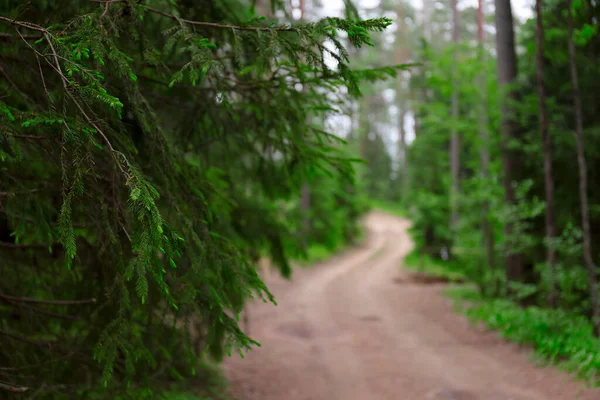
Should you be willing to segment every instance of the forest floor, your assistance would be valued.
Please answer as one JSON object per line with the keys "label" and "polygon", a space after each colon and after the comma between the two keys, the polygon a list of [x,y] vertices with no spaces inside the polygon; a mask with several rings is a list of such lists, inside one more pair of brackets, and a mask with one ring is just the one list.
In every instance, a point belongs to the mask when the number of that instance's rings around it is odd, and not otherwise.
{"label": "forest floor", "polygon": [[275,275],[264,277],[278,302],[278,306],[257,302],[249,307],[249,334],[263,345],[247,353],[245,359],[235,356],[229,358],[224,365],[226,377],[231,381],[233,395],[242,400],[542,400],[600,399],[600,392],[582,388],[581,384],[560,371],[552,368],[540,369],[530,361],[531,351],[503,341],[494,334],[472,326],[466,318],[454,313],[451,301],[442,294],[445,284],[421,279],[416,274],[398,268],[413,245],[407,232],[409,221],[375,211],[366,218],[367,238],[360,247],[345,252],[312,268],[295,270],[293,280],[289,282]]}

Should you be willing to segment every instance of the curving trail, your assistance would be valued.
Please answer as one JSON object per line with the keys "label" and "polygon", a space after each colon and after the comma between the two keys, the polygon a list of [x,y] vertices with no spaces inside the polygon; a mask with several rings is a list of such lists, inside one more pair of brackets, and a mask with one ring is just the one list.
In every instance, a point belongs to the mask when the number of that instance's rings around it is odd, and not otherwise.
{"label": "curving trail", "polygon": [[471,327],[466,319],[453,313],[450,301],[441,294],[444,285],[426,285],[410,282],[410,273],[400,270],[402,259],[413,247],[407,232],[410,222],[375,211],[365,219],[369,237],[362,246],[309,269],[295,271],[292,283],[275,276],[266,280],[280,305],[256,303],[250,307],[250,335],[262,343],[262,347],[249,352],[243,360],[236,356],[229,358],[224,365],[226,375],[232,383],[233,395],[242,400],[542,400],[600,400],[600,391],[584,390],[566,375],[554,369],[538,369],[528,359],[529,351],[501,341],[492,334]]}

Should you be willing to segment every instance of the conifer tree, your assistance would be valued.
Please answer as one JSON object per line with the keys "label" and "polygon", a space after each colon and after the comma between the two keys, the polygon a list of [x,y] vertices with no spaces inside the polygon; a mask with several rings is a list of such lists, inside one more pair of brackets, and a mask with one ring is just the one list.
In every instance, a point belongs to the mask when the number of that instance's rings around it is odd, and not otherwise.
{"label": "conifer tree", "polygon": [[[253,264],[266,250],[285,276],[290,276],[289,257],[302,250],[293,224],[285,220],[280,203],[299,198],[302,182],[326,175],[347,183],[353,171],[336,135],[313,123],[309,115],[335,113],[346,95],[358,96],[360,79],[376,80],[395,73],[395,68],[353,71],[341,35],[351,47],[371,45],[370,34],[387,28],[389,19],[354,20],[326,18],[317,22],[293,24],[252,15],[252,3],[239,0],[187,0],[31,1],[7,0],[0,7],[0,213],[0,366],[0,396],[25,393],[46,398],[113,398],[126,391],[129,398],[149,397],[162,378],[193,376],[204,348],[217,360],[233,348],[242,351],[257,343],[241,331],[236,320],[245,300],[255,296],[275,301],[257,274]],[[354,225],[356,207],[341,197],[334,206],[349,210],[337,223]],[[337,61],[334,69],[325,62],[326,55]],[[284,7],[273,1],[272,10]]]}

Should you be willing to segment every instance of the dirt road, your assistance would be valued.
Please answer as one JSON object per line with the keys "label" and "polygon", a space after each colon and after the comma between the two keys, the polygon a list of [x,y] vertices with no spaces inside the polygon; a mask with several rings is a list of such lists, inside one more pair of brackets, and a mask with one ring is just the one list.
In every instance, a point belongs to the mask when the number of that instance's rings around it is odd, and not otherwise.
{"label": "dirt road", "polygon": [[275,277],[266,280],[280,305],[257,303],[250,307],[250,335],[262,342],[262,347],[249,352],[244,360],[235,355],[225,362],[225,373],[231,381],[234,395],[243,400],[541,400],[600,399],[600,391],[582,390],[580,385],[556,369],[537,369],[529,360],[530,352],[497,339],[494,334],[472,328],[465,318],[453,313],[450,301],[441,294],[444,285],[427,285],[411,282],[410,273],[399,270],[402,259],[411,250],[412,244],[407,234],[408,222],[385,214],[373,213],[366,220],[369,236],[363,246],[310,269],[296,271],[292,283]]}

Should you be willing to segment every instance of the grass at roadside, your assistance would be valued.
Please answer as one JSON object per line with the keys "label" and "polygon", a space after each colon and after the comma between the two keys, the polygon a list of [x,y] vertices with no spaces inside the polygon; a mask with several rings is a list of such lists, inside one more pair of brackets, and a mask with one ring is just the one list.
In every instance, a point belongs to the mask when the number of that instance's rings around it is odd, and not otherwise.
{"label": "grass at roadside", "polygon": [[428,255],[419,254],[417,250],[413,250],[404,260],[403,268],[413,271],[423,273],[430,276],[443,279],[453,283],[465,282],[467,280],[464,274],[459,271],[454,263],[439,261]]}
{"label": "grass at roadside", "polygon": [[310,266],[316,263],[327,260],[337,254],[344,251],[349,249],[359,244],[364,240],[365,236],[362,229],[358,236],[353,243],[347,242],[348,243],[343,243],[335,247],[331,248],[324,245],[316,244],[310,246],[307,251],[307,257],[296,262],[303,267]]}
{"label": "grass at roadside", "polygon": [[300,263],[303,265],[309,265],[317,262],[326,260],[336,253],[341,250],[339,248],[331,249],[323,245],[316,244],[309,247],[307,253],[307,258],[302,260]]}
{"label": "grass at roadside", "polygon": [[529,346],[533,349],[535,358],[541,363],[555,365],[575,375],[593,386],[600,387],[600,340],[593,337],[591,322],[583,316],[569,314],[564,311],[537,307],[524,307],[508,299],[483,297],[480,292],[471,285],[456,264],[436,260],[429,256],[421,255],[415,251],[405,258],[404,268],[423,273],[455,283],[466,282],[462,285],[453,285],[446,290],[446,295],[454,300],[456,311],[467,316],[473,324],[483,323],[487,329],[498,332],[505,340],[519,344]]}
{"label": "grass at roadside", "polygon": [[567,313],[561,310],[533,307],[524,308],[512,301],[504,299],[495,299],[483,298],[478,291],[465,287],[455,287],[447,290],[447,295],[456,301],[457,311],[466,315],[474,324],[483,323],[488,329],[499,332],[502,337],[508,341],[532,347],[536,358],[541,362],[548,364],[554,364],[574,374],[593,386],[600,387],[600,340],[593,337],[591,323],[587,318]]}
{"label": "grass at roadside", "polygon": [[[299,264],[303,266],[308,266],[326,260],[339,253],[350,248],[365,239],[362,231],[354,243],[345,243],[334,248],[330,248],[324,245],[317,244],[309,246],[308,251],[307,258],[298,261]],[[402,206],[396,203],[375,200],[371,200],[370,205],[372,209],[380,210],[393,215],[402,217],[406,216],[406,212]]]}
{"label": "grass at roadside", "polygon": [[[208,383],[204,382],[195,382],[193,380],[180,385],[173,385],[170,390],[160,393],[155,398],[159,400],[237,400],[228,394],[228,390],[227,385],[224,380],[217,384],[213,382]],[[219,374],[219,379],[223,379]]]}
{"label": "grass at roadside", "polygon": [[389,202],[377,200],[372,200],[370,203],[371,207],[399,217],[406,217],[407,213],[403,206],[398,203]]}

